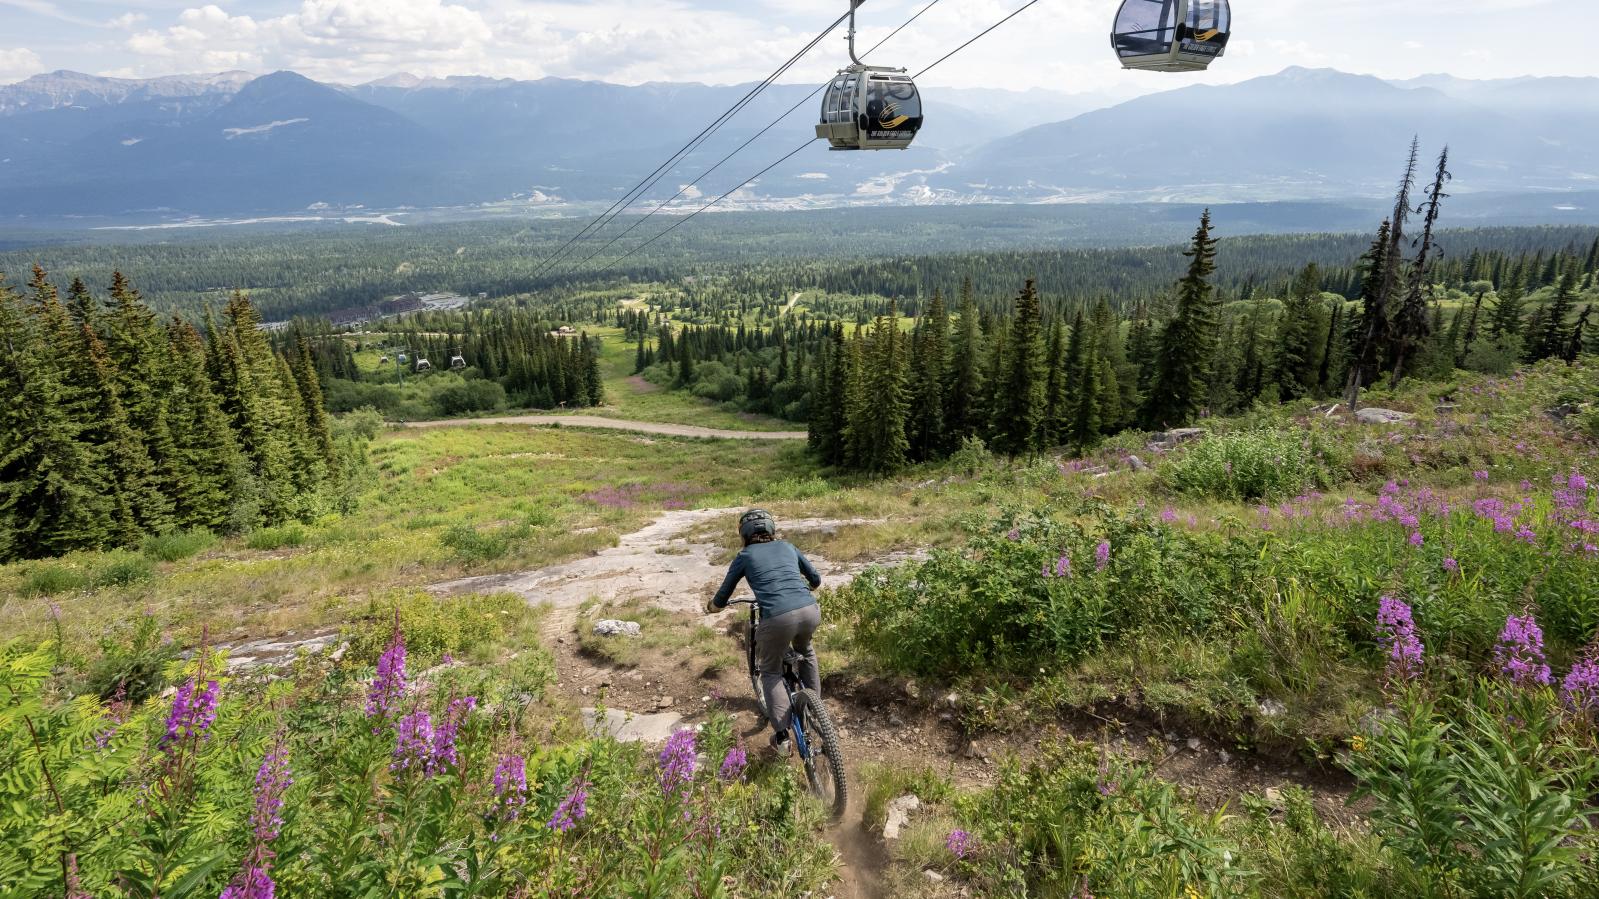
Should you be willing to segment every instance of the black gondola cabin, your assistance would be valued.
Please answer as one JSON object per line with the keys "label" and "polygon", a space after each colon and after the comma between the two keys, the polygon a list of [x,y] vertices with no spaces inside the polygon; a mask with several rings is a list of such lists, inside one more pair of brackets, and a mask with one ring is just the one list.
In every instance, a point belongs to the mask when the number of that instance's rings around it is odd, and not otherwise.
{"label": "black gondola cabin", "polygon": [[1169,72],[1205,71],[1215,59],[1223,55],[1231,33],[1231,18],[1229,0],[1124,0],[1115,20],[1112,44],[1124,68]]}

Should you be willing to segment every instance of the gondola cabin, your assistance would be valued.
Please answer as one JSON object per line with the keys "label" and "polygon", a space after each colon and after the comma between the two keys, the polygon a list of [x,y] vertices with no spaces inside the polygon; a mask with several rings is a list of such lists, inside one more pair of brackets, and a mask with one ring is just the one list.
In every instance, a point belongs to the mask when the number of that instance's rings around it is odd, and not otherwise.
{"label": "gondola cabin", "polygon": [[432,367],[430,361],[425,358],[420,357],[416,360],[415,367],[415,372],[420,373],[430,371]]}
{"label": "gondola cabin", "polygon": [[458,354],[451,357],[450,368],[454,371],[460,371],[467,368],[467,364],[463,356]]}
{"label": "gondola cabin", "polygon": [[1229,0],[1124,0],[1115,20],[1112,44],[1124,68],[1168,72],[1204,71],[1224,53],[1232,29]]}
{"label": "gondola cabin", "polygon": [[923,111],[920,95],[912,78],[901,69],[853,65],[839,73],[828,87],[824,97],[821,120],[816,129],[817,137],[828,141],[834,150],[866,150],[905,149],[910,147],[923,124]]}

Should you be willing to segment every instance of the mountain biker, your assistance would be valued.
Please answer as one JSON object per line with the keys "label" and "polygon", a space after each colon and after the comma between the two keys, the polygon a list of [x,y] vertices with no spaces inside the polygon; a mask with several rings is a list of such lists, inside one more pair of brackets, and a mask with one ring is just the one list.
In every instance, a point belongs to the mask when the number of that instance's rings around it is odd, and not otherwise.
{"label": "mountain biker", "polygon": [[757,662],[774,733],[770,745],[781,757],[789,754],[790,700],[783,684],[783,662],[790,646],[801,656],[798,674],[804,686],[820,695],[819,667],[812,639],[821,622],[820,608],[812,592],[821,587],[822,577],[800,551],[790,543],[776,539],[776,520],[769,512],[756,509],[742,515],[738,528],[745,547],[732,562],[723,583],[705,609],[711,615],[725,610],[741,578],[748,581],[760,611],[760,622],[754,638]]}

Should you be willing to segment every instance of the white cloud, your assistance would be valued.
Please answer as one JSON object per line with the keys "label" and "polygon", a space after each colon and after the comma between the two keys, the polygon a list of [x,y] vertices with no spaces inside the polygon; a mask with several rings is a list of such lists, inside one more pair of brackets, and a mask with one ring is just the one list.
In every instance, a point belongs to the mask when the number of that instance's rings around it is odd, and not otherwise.
{"label": "white cloud", "polygon": [[110,20],[106,23],[108,28],[131,31],[139,25],[147,21],[149,17],[143,12],[131,11]]}
{"label": "white cloud", "polygon": [[42,60],[34,51],[26,48],[8,49],[0,48],[0,85],[22,80],[40,72],[44,67]]}

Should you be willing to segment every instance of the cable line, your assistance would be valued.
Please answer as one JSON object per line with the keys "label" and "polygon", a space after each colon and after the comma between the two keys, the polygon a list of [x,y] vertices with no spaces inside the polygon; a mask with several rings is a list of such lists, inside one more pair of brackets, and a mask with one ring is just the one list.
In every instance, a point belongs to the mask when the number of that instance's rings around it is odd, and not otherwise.
{"label": "cable line", "polygon": [[621,262],[652,244],[712,207],[799,153],[813,143],[817,137],[807,141],[722,195],[656,235],[633,250],[613,261],[605,267],[596,272],[596,276],[608,271]]}
{"label": "cable line", "polygon": [[848,18],[847,12],[813,39],[787,61],[659,166],[648,176],[543,262],[530,277],[537,277],[544,273],[581,239],[606,225],[623,210],[667,174],[672,168],[717,131],[806,55]]}
{"label": "cable line", "polygon": [[[749,146],[807,103],[811,102],[817,94],[828,87],[828,83],[823,83],[722,159],[672,196],[658,205],[608,242],[575,265],[573,271],[577,271],[666,208]],[[943,0],[933,0],[929,4],[903,23],[886,37],[862,54],[862,58],[869,56]]]}
{"label": "cable line", "polygon": [[[784,156],[733,188],[611,262],[596,272],[596,276],[603,274],[724,200],[741,189],[799,153],[819,138],[813,138],[804,142]],[[918,78],[967,48],[1041,1],[1030,0],[1022,6],[945,55],[913,76]]]}
{"label": "cable line", "polygon": [[1032,0],[1007,16],[922,70],[912,77],[919,78],[926,74],[936,67],[970,46],[993,31],[1012,20],[1021,13],[1040,2],[1040,0]]}

